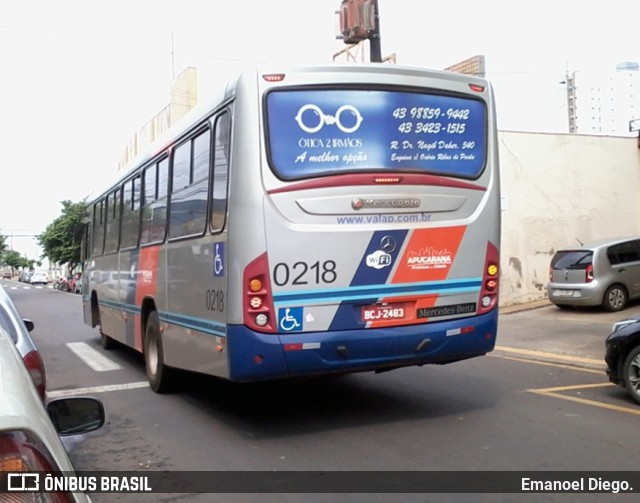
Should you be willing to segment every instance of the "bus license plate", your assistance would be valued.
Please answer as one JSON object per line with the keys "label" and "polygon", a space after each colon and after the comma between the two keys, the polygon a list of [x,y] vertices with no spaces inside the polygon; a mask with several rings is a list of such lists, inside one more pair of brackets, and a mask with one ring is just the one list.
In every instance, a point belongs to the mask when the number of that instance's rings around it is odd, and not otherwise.
{"label": "bus license plate", "polygon": [[396,305],[391,305],[383,306],[376,305],[372,306],[367,306],[362,308],[362,322],[386,320],[397,320],[405,318],[405,311],[404,307]]}

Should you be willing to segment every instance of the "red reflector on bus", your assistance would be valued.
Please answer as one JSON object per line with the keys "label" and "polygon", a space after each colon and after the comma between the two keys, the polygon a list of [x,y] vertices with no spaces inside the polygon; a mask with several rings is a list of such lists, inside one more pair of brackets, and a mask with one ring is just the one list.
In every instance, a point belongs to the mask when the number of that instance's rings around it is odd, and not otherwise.
{"label": "red reflector on bus", "polygon": [[478,92],[483,92],[485,91],[485,87],[480,85],[473,84],[469,84],[469,88],[473,91]]}
{"label": "red reflector on bus", "polygon": [[263,79],[268,82],[280,82],[284,80],[285,76],[285,74],[265,74],[264,76],[263,74]]}
{"label": "red reflector on bus", "polygon": [[401,182],[403,178],[399,177],[376,177],[372,180],[377,184],[396,184]]}

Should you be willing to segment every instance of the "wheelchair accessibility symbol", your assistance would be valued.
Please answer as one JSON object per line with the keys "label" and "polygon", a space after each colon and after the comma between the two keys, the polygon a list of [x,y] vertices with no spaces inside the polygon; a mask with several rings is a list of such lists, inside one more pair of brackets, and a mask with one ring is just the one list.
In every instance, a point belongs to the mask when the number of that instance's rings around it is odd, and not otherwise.
{"label": "wheelchair accessibility symbol", "polygon": [[289,308],[279,309],[278,314],[279,320],[278,324],[282,332],[289,332],[300,331],[302,330],[303,308],[301,307],[297,307],[293,308]]}
{"label": "wheelchair accessibility symbol", "polygon": [[214,246],[214,264],[213,262],[214,276],[217,277],[224,277],[224,243],[215,243]]}

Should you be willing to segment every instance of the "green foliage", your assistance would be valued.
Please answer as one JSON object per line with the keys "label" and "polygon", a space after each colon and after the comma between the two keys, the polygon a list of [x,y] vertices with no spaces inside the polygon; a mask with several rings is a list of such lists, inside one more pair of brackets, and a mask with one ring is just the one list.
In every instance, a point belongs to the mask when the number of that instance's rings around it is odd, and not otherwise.
{"label": "green foliage", "polygon": [[8,265],[13,269],[22,268],[29,269],[33,267],[33,261],[21,256],[16,250],[12,250],[7,252],[3,256],[4,264]]}
{"label": "green foliage", "polygon": [[5,258],[8,246],[6,242],[7,238],[2,234],[0,232],[0,265],[5,264]]}
{"label": "green foliage", "polygon": [[82,221],[85,213],[86,205],[85,201],[74,203],[68,200],[60,202],[63,207],[61,215],[48,225],[45,231],[36,237],[43,250],[43,256],[48,257],[51,262],[56,263],[64,263],[68,264],[71,271],[80,262],[81,256],[80,230],[82,227]]}

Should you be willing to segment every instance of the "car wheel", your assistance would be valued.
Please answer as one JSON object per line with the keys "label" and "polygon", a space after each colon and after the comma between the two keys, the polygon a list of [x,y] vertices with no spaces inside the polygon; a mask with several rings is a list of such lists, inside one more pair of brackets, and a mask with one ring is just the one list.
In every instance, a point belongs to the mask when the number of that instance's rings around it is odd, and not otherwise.
{"label": "car wheel", "polygon": [[637,346],[632,349],[625,360],[623,368],[623,377],[626,389],[629,394],[636,402],[640,403],[640,346]]}
{"label": "car wheel", "polygon": [[609,287],[605,292],[602,305],[605,310],[611,312],[619,311],[625,308],[627,304],[628,298],[626,289],[621,285],[616,284]]}
{"label": "car wheel", "polygon": [[146,326],[144,344],[144,350],[145,366],[148,379],[151,389],[157,393],[166,393],[173,390],[174,386],[174,380],[173,369],[165,365],[158,313],[154,311],[150,313]]}

